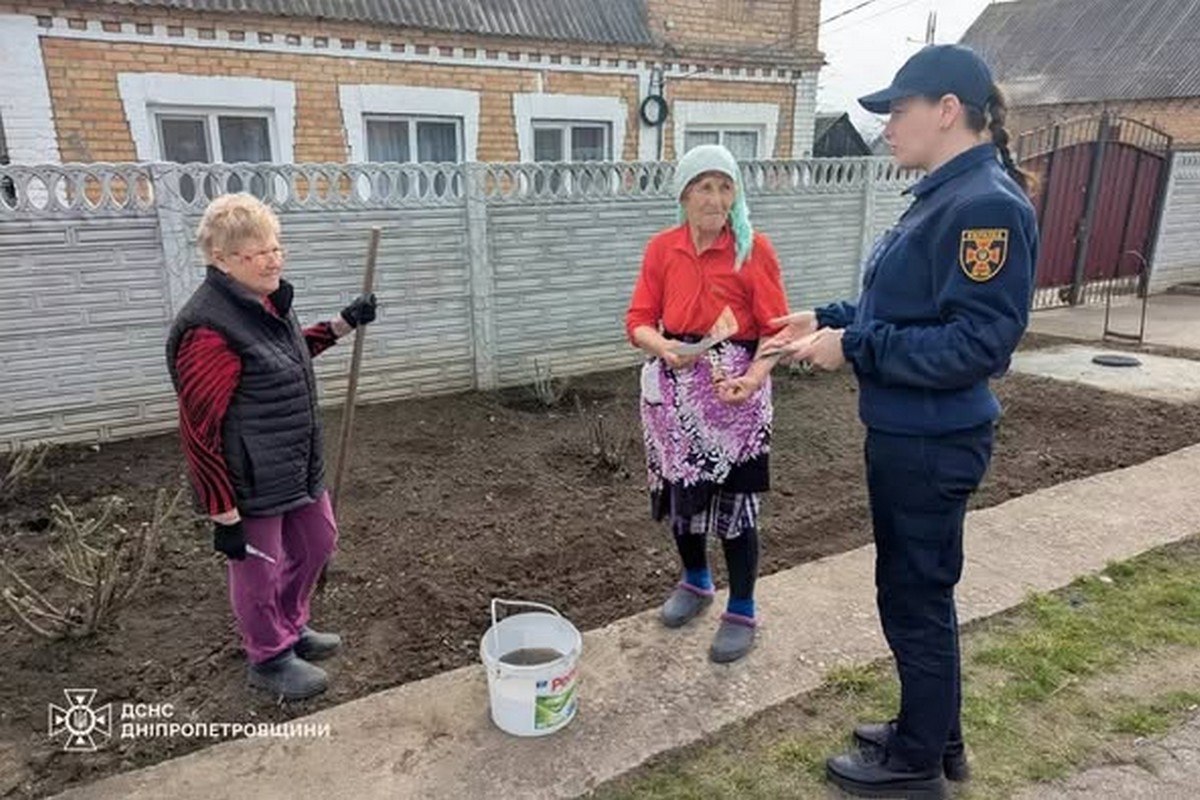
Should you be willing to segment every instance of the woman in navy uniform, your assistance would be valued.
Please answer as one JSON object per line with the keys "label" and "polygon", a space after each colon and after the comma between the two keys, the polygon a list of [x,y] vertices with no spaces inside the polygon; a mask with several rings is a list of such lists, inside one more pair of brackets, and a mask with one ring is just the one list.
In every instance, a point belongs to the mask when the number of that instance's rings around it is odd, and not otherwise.
{"label": "woman in navy uniform", "polygon": [[898,719],[855,729],[856,749],[827,763],[828,778],[840,787],[859,796],[940,796],[944,777],[964,781],[967,771],[960,720],[961,696],[960,660],[954,592],[963,566],[963,526],[967,503],[988,468],[999,407],[988,380],[1004,373],[1028,323],[1038,244],[1035,213],[1028,198],[1034,179],[1019,169],[1010,154],[1005,101],[986,63],[965,46],[928,46],[905,63],[890,87],[859,100],[872,113],[891,114],[884,134],[900,166],[925,170],[926,176],[909,190],[914,203],[877,244],[865,268],[861,295],[856,303],[838,303],[786,318],[787,327],[770,343],[784,358],[834,370],[849,362],[860,383],[860,415],[866,427],[866,469],[875,541],[877,602],[884,632],[895,659],[903,690]]}

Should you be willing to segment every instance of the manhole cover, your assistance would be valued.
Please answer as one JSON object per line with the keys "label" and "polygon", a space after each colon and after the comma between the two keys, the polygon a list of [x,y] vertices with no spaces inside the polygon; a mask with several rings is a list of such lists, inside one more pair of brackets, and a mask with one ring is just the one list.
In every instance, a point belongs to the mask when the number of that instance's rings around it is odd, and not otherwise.
{"label": "manhole cover", "polygon": [[1134,357],[1125,355],[1107,354],[1096,355],[1092,360],[1095,364],[1108,367],[1137,367],[1141,365],[1141,361]]}

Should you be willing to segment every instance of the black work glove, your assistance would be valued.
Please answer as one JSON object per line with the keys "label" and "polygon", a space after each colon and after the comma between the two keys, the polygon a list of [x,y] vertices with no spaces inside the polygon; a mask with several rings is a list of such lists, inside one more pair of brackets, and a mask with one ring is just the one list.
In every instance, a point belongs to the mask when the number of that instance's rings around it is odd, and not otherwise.
{"label": "black work glove", "polygon": [[340,312],[341,318],[352,328],[371,323],[376,319],[377,301],[375,293],[360,296]]}
{"label": "black work glove", "polygon": [[214,547],[215,551],[222,553],[229,559],[238,560],[243,560],[247,557],[246,541],[242,523],[240,520],[230,525],[224,525],[220,523],[214,523]]}

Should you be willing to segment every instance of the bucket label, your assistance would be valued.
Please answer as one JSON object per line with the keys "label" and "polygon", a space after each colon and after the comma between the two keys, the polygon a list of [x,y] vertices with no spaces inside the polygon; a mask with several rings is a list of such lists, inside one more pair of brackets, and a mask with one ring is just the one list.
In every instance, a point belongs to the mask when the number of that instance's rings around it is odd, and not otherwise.
{"label": "bucket label", "polygon": [[576,711],[578,667],[576,666],[564,675],[548,680],[538,681],[536,687],[535,710],[535,730],[544,730],[556,727],[570,720]]}

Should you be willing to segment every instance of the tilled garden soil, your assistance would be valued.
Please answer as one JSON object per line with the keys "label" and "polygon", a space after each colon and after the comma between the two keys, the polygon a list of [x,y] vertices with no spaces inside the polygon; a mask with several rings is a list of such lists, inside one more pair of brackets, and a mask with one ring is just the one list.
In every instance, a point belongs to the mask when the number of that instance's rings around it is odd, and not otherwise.
{"label": "tilled garden soil", "polygon": [[[176,721],[226,722],[281,721],[476,661],[492,596],[552,602],[582,628],[593,628],[656,605],[678,577],[674,549],[665,530],[649,522],[637,414],[637,373],[624,371],[580,378],[570,386],[586,416],[603,415],[604,428],[626,451],[622,470],[597,465],[586,424],[572,400],[549,412],[519,392],[424,399],[359,409],[351,474],[340,505],[341,543],[325,594],[315,600],[315,626],[343,633],[348,649],[329,664],[331,690],[313,701],[281,705],[246,688],[244,666],[227,602],[223,569],[204,524],[181,520],[163,537],[153,569],[140,595],[112,627],[87,641],[49,642],[30,633],[0,605],[0,796],[36,796],[182,754],[211,741],[113,738],[93,754],[67,753],[47,735],[47,704],[64,704],[63,688],[95,687],[99,703],[172,703]],[[1200,406],[1173,406],[1015,375],[995,385],[1005,405],[993,467],[973,506],[987,506],[1061,482],[1132,465],[1200,441]],[[763,525],[763,572],[770,573],[869,542],[856,389],[851,375],[778,376],[772,493]],[[165,436],[93,447],[55,449],[43,470],[0,509],[0,554],[35,586],[49,587],[50,505],[59,494],[74,508],[94,511],[103,496],[117,494],[128,500],[127,525],[149,519],[156,489],[179,485],[184,465],[175,436]],[[332,446],[338,420],[326,420]]]}

